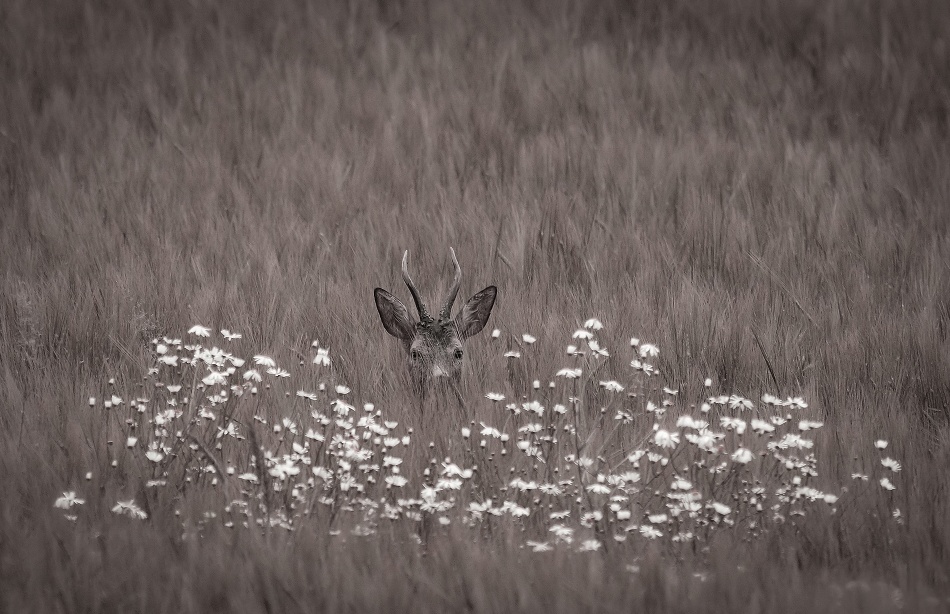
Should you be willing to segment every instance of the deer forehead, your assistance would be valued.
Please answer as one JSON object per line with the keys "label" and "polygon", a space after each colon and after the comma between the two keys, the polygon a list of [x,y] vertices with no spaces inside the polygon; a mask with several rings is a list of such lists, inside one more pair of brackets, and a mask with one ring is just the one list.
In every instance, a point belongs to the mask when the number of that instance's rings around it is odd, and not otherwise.
{"label": "deer forehead", "polygon": [[462,345],[460,335],[457,327],[452,321],[444,324],[435,324],[425,325],[420,323],[416,328],[416,334],[411,347],[418,349],[459,347]]}

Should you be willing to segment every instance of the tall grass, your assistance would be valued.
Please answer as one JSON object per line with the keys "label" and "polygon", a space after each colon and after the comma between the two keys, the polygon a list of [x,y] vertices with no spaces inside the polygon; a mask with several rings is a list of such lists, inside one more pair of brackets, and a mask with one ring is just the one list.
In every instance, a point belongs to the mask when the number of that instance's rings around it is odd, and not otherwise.
{"label": "tall grass", "polygon": [[[941,1],[724,2],[701,6],[686,2],[200,3],[9,0],[0,11],[0,594],[11,611],[410,610],[890,611],[946,608],[950,462],[948,326],[950,322],[950,80],[950,13]],[[824,487],[851,485],[850,473],[880,466],[879,438],[903,465],[892,496],[875,489],[852,515],[811,517],[796,531],[775,531],[767,540],[715,539],[694,555],[675,557],[658,545],[639,541],[608,552],[530,552],[517,529],[475,537],[457,521],[419,546],[412,530],[395,530],[372,539],[328,535],[321,517],[288,533],[231,530],[202,516],[214,499],[161,497],[143,523],[111,513],[115,501],[135,495],[136,466],[110,466],[125,444],[124,425],[101,408],[103,398],[144,396],[156,338],[183,335],[194,323],[240,331],[242,352],[273,355],[282,365],[308,359],[312,339],[332,352],[331,376],[412,432],[418,446],[457,456],[461,427],[498,417],[483,393],[504,390],[513,402],[573,363],[564,352],[568,337],[591,316],[605,321],[599,340],[612,352],[596,377],[621,380],[630,372],[629,336],[658,344],[659,384],[677,390],[684,410],[713,394],[803,396],[808,402]],[[463,263],[463,295],[493,282],[500,292],[489,327],[502,330],[497,342],[482,334],[467,343],[466,414],[451,405],[420,408],[408,392],[399,347],[382,329],[372,302],[373,286],[399,291],[398,258],[408,248],[422,293],[435,296],[447,286],[446,252],[453,245]],[[52,503],[70,489],[87,500],[75,524]],[[404,475],[420,480],[430,457],[424,448],[405,459]],[[584,398],[577,418],[596,421],[604,390]],[[626,444],[639,445],[655,420],[642,411]],[[892,505],[903,511],[903,525],[887,517]],[[286,407],[271,395],[274,417]],[[524,349],[523,332],[539,339]]]}

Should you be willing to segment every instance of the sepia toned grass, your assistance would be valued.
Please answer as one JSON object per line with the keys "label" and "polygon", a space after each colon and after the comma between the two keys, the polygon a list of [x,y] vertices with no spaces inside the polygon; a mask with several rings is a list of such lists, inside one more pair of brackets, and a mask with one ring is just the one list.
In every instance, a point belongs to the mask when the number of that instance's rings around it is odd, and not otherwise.
{"label": "sepia toned grass", "polygon": [[[797,2],[475,3],[140,3],[9,1],[0,9],[0,596],[9,611],[567,611],[944,611],[948,600],[950,400],[950,174],[948,129],[950,14],[941,2]],[[460,256],[464,293],[495,283],[500,294],[486,333],[467,344],[463,405],[437,395],[421,406],[410,393],[398,345],[383,330],[372,302],[372,287],[399,288],[398,259],[409,248],[422,294],[440,296],[449,246]],[[343,494],[340,459],[356,444],[373,453],[351,477],[369,496]],[[673,492],[701,494],[701,507],[674,513]]]}

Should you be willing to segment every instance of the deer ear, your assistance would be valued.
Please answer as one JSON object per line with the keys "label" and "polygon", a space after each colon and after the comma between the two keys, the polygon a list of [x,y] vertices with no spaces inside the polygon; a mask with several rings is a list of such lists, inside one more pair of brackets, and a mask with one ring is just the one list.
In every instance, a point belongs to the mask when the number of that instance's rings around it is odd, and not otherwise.
{"label": "deer ear", "polygon": [[482,330],[486,324],[496,299],[497,291],[496,286],[490,286],[473,295],[464,305],[456,319],[460,333],[463,339],[473,336]]}
{"label": "deer ear", "polygon": [[390,335],[403,340],[413,339],[415,328],[406,307],[400,300],[382,288],[376,288],[374,292],[375,303],[383,325]]}

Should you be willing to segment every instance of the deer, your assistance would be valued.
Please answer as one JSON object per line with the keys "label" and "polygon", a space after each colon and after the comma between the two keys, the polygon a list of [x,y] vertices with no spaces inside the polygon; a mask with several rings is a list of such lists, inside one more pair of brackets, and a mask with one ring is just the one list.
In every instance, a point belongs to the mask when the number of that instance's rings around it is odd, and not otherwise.
{"label": "deer", "polygon": [[459,389],[464,355],[464,341],[483,330],[488,320],[497,296],[497,287],[491,284],[471,297],[453,318],[452,309],[460,288],[462,271],[454,250],[449,248],[455,271],[454,279],[437,317],[432,317],[408,271],[408,249],[404,253],[402,260],[402,275],[415,305],[418,320],[412,317],[404,303],[386,290],[378,287],[374,290],[375,304],[384,328],[392,336],[400,340],[406,353],[408,370],[413,391],[418,398],[425,399],[430,389],[444,384],[453,390],[460,403],[464,405]]}

